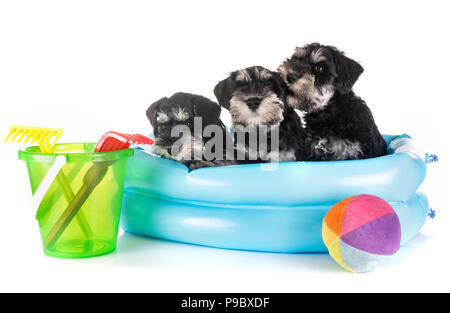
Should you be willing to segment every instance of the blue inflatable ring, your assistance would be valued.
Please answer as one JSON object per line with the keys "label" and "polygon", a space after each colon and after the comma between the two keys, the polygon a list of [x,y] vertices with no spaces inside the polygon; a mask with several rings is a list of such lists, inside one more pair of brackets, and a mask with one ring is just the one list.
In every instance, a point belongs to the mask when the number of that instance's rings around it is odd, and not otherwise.
{"label": "blue inflatable ring", "polygon": [[384,136],[389,148],[386,156],[365,160],[322,162],[289,162],[273,164],[252,164],[198,169],[191,171],[181,163],[159,157],[147,151],[137,148],[133,157],[128,160],[125,183],[121,222],[122,228],[128,232],[175,241],[221,248],[289,253],[306,252],[327,252],[322,239],[322,220],[331,206],[343,199],[360,194],[369,194],[379,196],[390,203],[399,216],[402,230],[402,245],[416,235],[425,222],[429,210],[426,195],[416,192],[426,176],[425,156],[415,150],[412,139],[406,135],[398,136]]}

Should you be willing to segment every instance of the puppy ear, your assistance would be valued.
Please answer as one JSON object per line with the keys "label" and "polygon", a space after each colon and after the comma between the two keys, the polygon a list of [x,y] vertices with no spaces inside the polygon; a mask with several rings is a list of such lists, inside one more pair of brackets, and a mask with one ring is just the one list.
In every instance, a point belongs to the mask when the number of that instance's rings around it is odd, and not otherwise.
{"label": "puppy ear", "polygon": [[271,80],[274,87],[274,89],[279,98],[280,98],[284,101],[286,96],[288,92],[287,86],[282,78],[281,74],[277,72],[271,72],[272,74]]}
{"label": "puppy ear", "polygon": [[228,110],[230,106],[231,95],[232,91],[232,80],[230,76],[226,79],[221,81],[216,85],[214,89],[214,93],[220,105],[222,106]]}
{"label": "puppy ear", "polygon": [[343,94],[350,92],[353,86],[357,80],[364,70],[360,64],[353,60],[347,57],[340,51],[335,51],[334,60],[336,67],[337,76],[336,87],[339,92]]}
{"label": "puppy ear", "polygon": [[220,118],[221,108],[218,104],[206,98],[199,101],[193,101],[193,108],[194,116],[198,117],[202,117],[203,128],[209,125],[214,124],[218,124]]}
{"label": "puppy ear", "polygon": [[162,104],[168,100],[168,98],[166,97],[164,97],[150,105],[146,112],[147,118],[149,119],[150,123],[155,131],[156,124],[157,114],[160,109]]}

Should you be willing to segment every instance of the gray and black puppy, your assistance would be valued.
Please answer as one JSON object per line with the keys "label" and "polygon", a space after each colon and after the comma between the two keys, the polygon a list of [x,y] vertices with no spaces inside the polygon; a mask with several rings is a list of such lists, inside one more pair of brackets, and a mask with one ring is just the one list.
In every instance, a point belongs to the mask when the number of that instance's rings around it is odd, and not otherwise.
{"label": "gray and black puppy", "polygon": [[228,134],[224,125],[220,119],[221,108],[218,104],[202,96],[187,93],[177,92],[169,98],[165,97],[150,105],[146,113],[149,120],[153,128],[155,139],[153,149],[155,153],[166,158],[173,159],[183,163],[188,166],[191,170],[196,168],[236,164],[232,159],[232,152],[228,153],[227,146],[232,148],[231,138]]}
{"label": "gray and black puppy", "polygon": [[288,87],[287,103],[289,107],[301,110],[305,113],[304,120],[308,140],[304,148],[297,153],[297,159],[302,160],[336,160],[359,159],[377,157],[387,154],[386,143],[378,130],[370,109],[362,99],[354,94],[352,88],[363,70],[362,66],[334,47],[313,43],[296,49],[294,54],[280,65],[278,70]]}
{"label": "gray and black puppy", "polygon": [[[243,156],[243,160],[238,157],[241,163],[262,162],[296,161],[295,152],[301,148],[302,129],[300,119],[294,110],[286,106],[287,88],[279,73],[271,71],[260,66],[256,66],[232,72],[229,77],[221,81],[215,86],[214,91],[220,105],[230,111],[235,140],[236,151]],[[272,143],[274,142],[273,131],[278,131],[278,146],[274,150]],[[241,131],[247,133],[254,132],[256,136],[247,135],[244,140],[238,140]],[[265,147],[261,148],[263,142]]]}

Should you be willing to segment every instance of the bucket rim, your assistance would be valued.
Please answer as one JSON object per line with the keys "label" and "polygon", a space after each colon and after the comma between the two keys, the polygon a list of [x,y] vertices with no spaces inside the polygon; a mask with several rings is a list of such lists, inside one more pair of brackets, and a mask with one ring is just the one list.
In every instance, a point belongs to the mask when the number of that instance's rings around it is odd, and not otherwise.
{"label": "bucket rim", "polygon": [[100,161],[107,161],[123,159],[134,155],[134,149],[130,148],[104,152],[93,152],[96,143],[59,143],[54,146],[54,153],[50,154],[42,153],[39,146],[31,146],[19,151],[18,156],[20,160],[28,162],[50,163],[55,161],[57,155],[64,155],[68,162],[77,162]]}

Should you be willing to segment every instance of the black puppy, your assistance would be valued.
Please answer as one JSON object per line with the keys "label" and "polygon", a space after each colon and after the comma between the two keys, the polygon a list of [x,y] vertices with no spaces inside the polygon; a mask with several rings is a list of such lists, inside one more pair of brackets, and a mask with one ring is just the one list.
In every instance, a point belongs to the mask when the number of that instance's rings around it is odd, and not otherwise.
{"label": "black puppy", "polygon": [[[227,78],[216,85],[214,91],[220,105],[228,109],[231,115],[235,140],[235,146],[238,153],[237,159],[246,163],[251,161],[262,162],[295,161],[295,152],[300,149],[301,143],[300,139],[302,131],[300,119],[293,109],[286,107],[286,97],[287,91],[286,86],[279,74],[259,66],[255,66],[233,72]],[[278,137],[273,135],[278,131]],[[247,135],[242,138],[242,134]]]}
{"label": "black puppy", "polygon": [[360,159],[378,157],[386,154],[386,143],[379,132],[370,110],[364,101],[353,93],[352,87],[363,71],[362,66],[334,47],[313,43],[297,49],[292,56],[281,64],[278,70],[288,87],[289,93],[287,97],[287,102],[290,107],[304,111],[304,126],[308,136],[308,148],[297,152],[297,158],[301,160],[335,160]]}
{"label": "black puppy", "polygon": [[220,119],[221,108],[218,104],[202,96],[180,92],[174,94],[169,98],[165,97],[150,105],[146,113],[149,120],[153,128],[155,139],[153,149],[155,153],[164,157],[176,160],[185,164],[191,169],[213,166],[233,164],[232,157],[232,153],[227,156],[226,148],[228,139],[228,147],[232,147],[231,138],[228,136],[224,125]]}

